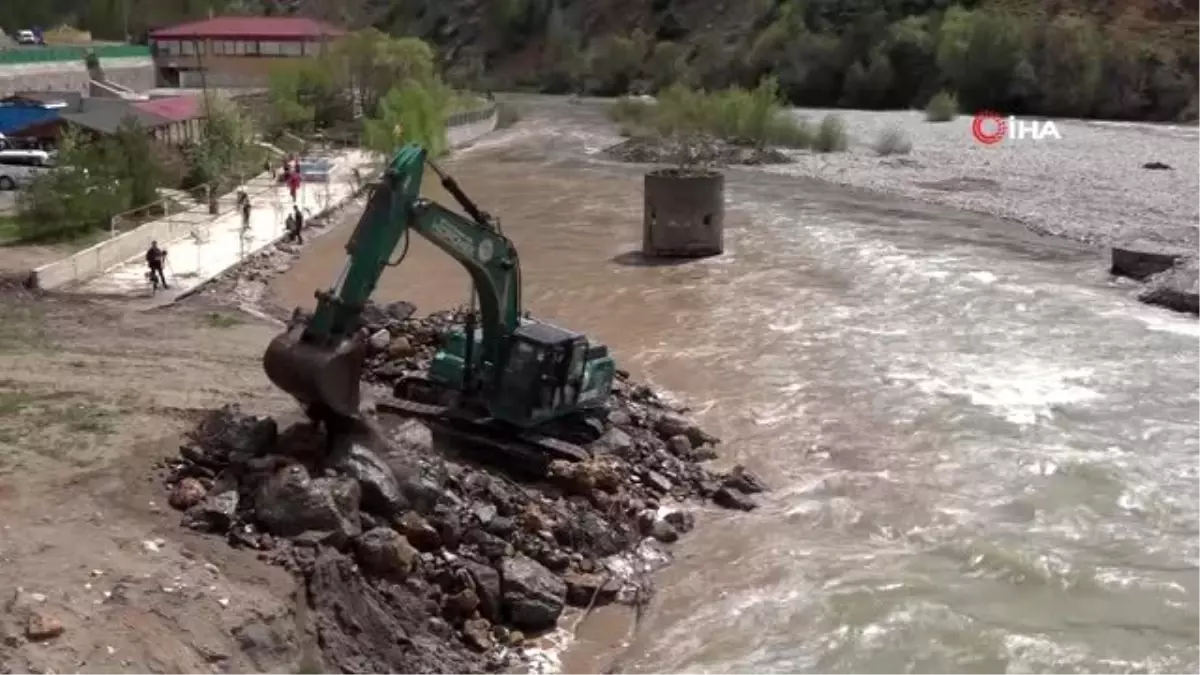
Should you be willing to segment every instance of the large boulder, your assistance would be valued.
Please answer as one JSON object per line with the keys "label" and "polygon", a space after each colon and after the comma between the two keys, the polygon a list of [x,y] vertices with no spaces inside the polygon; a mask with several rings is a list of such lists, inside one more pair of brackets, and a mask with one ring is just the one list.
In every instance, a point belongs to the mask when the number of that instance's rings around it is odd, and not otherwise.
{"label": "large boulder", "polygon": [[500,566],[503,610],[511,624],[523,630],[540,631],[553,629],[564,608],[567,590],[566,585],[562,580],[537,562],[521,554],[502,559]]}
{"label": "large boulder", "polygon": [[362,534],[355,542],[355,549],[359,560],[364,568],[378,575],[398,580],[406,577],[413,572],[421,554],[399,533],[389,527],[377,527]]}
{"label": "large boulder", "polygon": [[339,451],[331,463],[333,469],[357,481],[362,492],[362,507],[372,513],[390,518],[410,507],[408,501],[404,496],[394,474],[393,469],[373,452],[364,446],[354,443]]}
{"label": "large boulder", "polygon": [[209,413],[190,435],[194,444],[181,449],[181,455],[195,464],[215,469],[223,468],[227,464],[266,454],[273,449],[278,437],[278,427],[273,419],[244,414],[236,404],[231,404]]}
{"label": "large boulder", "polygon": [[357,481],[343,477],[313,479],[302,465],[294,464],[280,469],[260,487],[255,497],[256,515],[261,524],[274,535],[288,537],[297,536],[309,531],[327,532],[333,536],[332,543],[346,542],[361,532],[358,509],[361,493]]}
{"label": "large boulder", "polygon": [[1132,243],[1114,246],[1111,251],[1111,261],[1110,274],[1140,280],[1144,280],[1152,276],[1170,270],[1184,257],[1179,249],[1147,241],[1137,241]]}
{"label": "large boulder", "polygon": [[1139,294],[1138,299],[1146,303],[1160,306],[1177,311],[1200,315],[1200,268],[1197,259],[1193,257],[1178,264],[1169,270],[1156,274],[1148,279],[1146,288]]}

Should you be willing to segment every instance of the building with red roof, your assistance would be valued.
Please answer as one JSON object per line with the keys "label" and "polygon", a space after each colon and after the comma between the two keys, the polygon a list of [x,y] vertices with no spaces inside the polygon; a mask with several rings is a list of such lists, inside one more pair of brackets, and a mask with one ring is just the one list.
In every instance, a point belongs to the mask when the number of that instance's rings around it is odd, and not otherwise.
{"label": "building with red roof", "polygon": [[151,31],[149,37],[160,81],[164,86],[183,87],[246,87],[265,86],[271,69],[280,62],[316,56],[324,52],[332,41],[345,34],[344,30],[316,20],[300,17],[221,16],[186,23]]}

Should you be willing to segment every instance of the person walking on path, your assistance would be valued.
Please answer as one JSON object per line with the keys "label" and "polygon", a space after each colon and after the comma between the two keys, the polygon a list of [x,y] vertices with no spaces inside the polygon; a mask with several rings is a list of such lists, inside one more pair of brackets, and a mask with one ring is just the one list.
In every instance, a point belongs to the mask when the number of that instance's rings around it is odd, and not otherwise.
{"label": "person walking on path", "polygon": [[166,250],[159,248],[158,243],[155,239],[145,253],[145,258],[149,268],[152,280],[161,283],[162,289],[169,289],[163,269],[164,264],[167,254]]}
{"label": "person walking on path", "polygon": [[298,205],[295,205],[293,215],[295,230],[295,235],[298,241],[298,243],[303,244],[302,230],[304,225],[304,217]]}
{"label": "person walking on path", "polygon": [[243,231],[249,230],[250,224],[251,205],[248,196],[247,196],[242,199],[240,204],[242,215],[242,227]]}
{"label": "person walking on path", "polygon": [[293,203],[296,203],[298,190],[301,182],[301,178],[298,170],[294,170],[289,173],[287,181],[288,189]]}

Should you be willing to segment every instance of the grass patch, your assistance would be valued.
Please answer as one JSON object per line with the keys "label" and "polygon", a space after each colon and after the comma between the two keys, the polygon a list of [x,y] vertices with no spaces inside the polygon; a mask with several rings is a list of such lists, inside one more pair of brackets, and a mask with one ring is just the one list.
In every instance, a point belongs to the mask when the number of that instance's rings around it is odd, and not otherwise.
{"label": "grass patch", "polygon": [[791,116],[785,109],[775,80],[767,77],[753,90],[736,87],[711,92],[675,85],[663,91],[655,102],[629,97],[619,98],[609,109],[610,117],[632,135],[652,133],[664,136],[679,135],[704,135],[727,141],[765,146],[769,145],[798,148],[808,147],[812,137],[805,125]]}
{"label": "grass patch", "polygon": [[73,433],[84,433],[96,435],[106,435],[113,431],[114,416],[111,411],[91,404],[77,402],[66,406],[59,411],[59,422],[69,431]]}
{"label": "grass patch", "polygon": [[20,414],[30,406],[40,399],[36,396],[26,391],[4,391],[0,393],[0,417],[8,417]]}
{"label": "grass patch", "polygon": [[63,438],[64,434],[71,437],[85,436],[98,437],[115,432],[116,412],[100,405],[85,395],[73,392],[17,390],[19,383],[5,382],[11,389],[0,393],[0,442],[14,446],[10,451],[31,450],[35,453],[49,457],[60,458],[70,453],[69,447],[75,447],[77,439],[68,442]]}
{"label": "grass patch", "polygon": [[43,245],[53,245],[62,244],[66,245],[65,255],[87,248],[103,241],[109,237],[109,231],[105,229],[85,229],[62,231],[55,232],[47,236],[29,236],[22,232],[23,226],[22,216],[18,214],[0,216],[0,246]]}
{"label": "grass patch", "polygon": [[925,112],[927,121],[936,123],[952,121],[956,118],[959,112],[959,105],[957,97],[953,92],[943,90],[939,92],[931,98],[926,107]]}
{"label": "grass patch", "polygon": [[828,114],[821,121],[817,127],[814,137],[812,147],[815,151],[823,153],[840,152],[846,150],[849,144],[849,140],[844,121],[841,116],[834,114]]}
{"label": "grass patch", "polygon": [[883,129],[875,140],[873,147],[876,153],[881,156],[886,156],[896,154],[908,154],[912,149],[912,144],[910,140],[903,130],[894,126]]}
{"label": "grass patch", "polygon": [[205,315],[205,322],[209,327],[221,329],[233,327],[243,323],[242,318],[235,315],[218,312],[211,312]]}
{"label": "grass patch", "polygon": [[46,310],[35,303],[12,303],[0,303],[0,353],[19,353],[52,351],[57,348],[46,325]]}
{"label": "grass patch", "polygon": [[20,236],[20,225],[18,216],[14,215],[0,216],[0,245],[13,243],[19,240]]}

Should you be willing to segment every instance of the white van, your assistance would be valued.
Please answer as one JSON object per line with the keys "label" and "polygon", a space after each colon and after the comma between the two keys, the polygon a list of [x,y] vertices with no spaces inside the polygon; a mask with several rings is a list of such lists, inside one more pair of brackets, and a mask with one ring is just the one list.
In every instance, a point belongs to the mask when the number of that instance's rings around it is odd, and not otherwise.
{"label": "white van", "polygon": [[36,178],[54,167],[54,156],[43,150],[17,150],[5,149],[0,151],[0,190],[11,190],[26,186]]}

